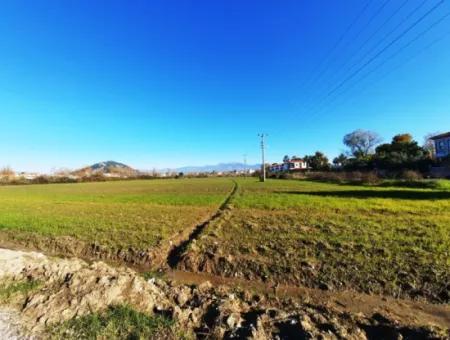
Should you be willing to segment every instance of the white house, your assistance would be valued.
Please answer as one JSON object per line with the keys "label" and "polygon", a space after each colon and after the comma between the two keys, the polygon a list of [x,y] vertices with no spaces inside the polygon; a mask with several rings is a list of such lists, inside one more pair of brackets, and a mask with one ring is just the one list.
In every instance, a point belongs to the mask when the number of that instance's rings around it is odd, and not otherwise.
{"label": "white house", "polygon": [[269,172],[275,173],[278,172],[286,172],[303,171],[308,169],[308,165],[307,162],[300,158],[293,158],[289,160],[282,163],[276,163],[272,164],[269,168]]}
{"label": "white house", "polygon": [[450,132],[449,132],[435,136],[431,138],[434,142],[435,143],[436,157],[439,158],[444,158],[450,156]]}

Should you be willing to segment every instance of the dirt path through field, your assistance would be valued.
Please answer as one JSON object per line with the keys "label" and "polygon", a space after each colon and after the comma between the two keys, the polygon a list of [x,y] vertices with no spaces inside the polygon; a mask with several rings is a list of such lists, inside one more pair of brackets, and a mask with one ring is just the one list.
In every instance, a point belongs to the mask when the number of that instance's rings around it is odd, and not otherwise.
{"label": "dirt path through field", "polygon": [[173,270],[166,273],[167,277],[177,283],[182,284],[200,284],[208,281],[215,286],[224,285],[243,289],[255,292],[261,294],[269,294],[281,298],[292,298],[301,303],[310,304],[332,308],[338,312],[359,313],[370,316],[376,313],[389,317],[402,323],[414,326],[420,326],[426,324],[435,325],[443,327],[449,327],[450,323],[450,306],[433,304],[419,301],[405,300],[382,296],[364,294],[351,291],[327,291],[298,286],[292,286],[284,285],[272,286],[256,281],[250,281],[238,278],[229,278],[203,273],[197,273]]}
{"label": "dirt path through field", "polygon": [[206,227],[215,221],[221,218],[224,211],[229,208],[229,204],[237,192],[238,190],[238,183],[233,179],[233,188],[218,209],[209,219],[198,225],[192,231],[187,239],[183,240],[173,247],[170,251],[167,257],[167,263],[170,268],[176,268],[179,263],[182,259],[183,254],[191,243],[198,238]]}

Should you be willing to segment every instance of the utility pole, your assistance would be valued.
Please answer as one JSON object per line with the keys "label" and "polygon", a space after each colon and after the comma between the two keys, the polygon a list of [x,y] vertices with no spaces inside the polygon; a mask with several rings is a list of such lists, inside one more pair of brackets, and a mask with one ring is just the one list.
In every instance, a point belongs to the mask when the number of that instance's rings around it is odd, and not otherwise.
{"label": "utility pole", "polygon": [[262,163],[261,168],[262,166],[261,172],[260,182],[265,182],[266,177],[265,160],[265,143],[264,138],[267,137],[267,134],[263,133],[257,135],[261,138],[261,147],[262,159]]}
{"label": "utility pole", "polygon": [[247,171],[247,154],[243,154],[244,168],[244,177],[246,177]]}

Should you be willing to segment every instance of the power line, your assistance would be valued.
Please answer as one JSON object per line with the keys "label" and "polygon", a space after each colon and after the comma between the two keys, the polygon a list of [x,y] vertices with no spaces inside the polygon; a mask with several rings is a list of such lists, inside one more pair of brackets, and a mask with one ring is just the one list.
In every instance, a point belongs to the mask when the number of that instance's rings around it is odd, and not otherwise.
{"label": "power line", "polygon": [[[354,40],[358,39],[361,34],[364,30],[364,28],[369,27],[372,23],[378,16],[383,10],[386,6],[391,0],[385,0],[381,5],[372,15],[367,21],[362,29],[359,31],[357,33],[353,39]],[[348,46],[348,42],[345,46],[346,47]]]}
{"label": "power line", "polygon": [[[424,30],[422,31],[415,37],[405,44],[395,52],[393,53],[382,62],[370,71],[360,78],[358,82],[359,82],[365,79],[379,69],[384,66],[387,62],[391,60],[401,53],[401,52],[409,47],[423,36],[450,16],[450,11],[444,15],[434,22]],[[437,40],[441,40],[443,39],[439,39]],[[434,45],[434,42],[433,44],[430,45]],[[434,39],[433,42],[435,41]]]}
{"label": "power line", "polygon": [[388,43],[388,44],[356,70],[342,81],[328,93],[326,97],[328,97],[334,93],[339,89],[346,83],[357,75],[365,68],[369,65],[393,45],[402,38],[410,31],[426,18],[439,7],[444,3],[444,0],[440,0],[440,1],[418,19],[406,29],[395,38]]}
{"label": "power line", "polygon": [[350,71],[357,65],[361,62],[363,62],[366,58],[367,57],[386,41],[392,34],[396,32],[399,27],[400,27],[411,18],[412,15],[419,11],[428,0],[423,0],[423,1],[410,12],[409,12],[407,16],[402,20],[392,29],[379,41],[370,49],[364,54],[362,58],[360,58],[358,62],[352,65],[348,70],[349,71]]}
{"label": "power line", "polygon": [[[362,50],[367,44],[369,42],[396,16],[403,8],[408,2],[410,0],[404,0],[400,5],[400,6],[395,9],[390,16],[388,16],[378,28],[360,45],[358,50]],[[357,55],[355,53],[353,56],[346,60],[342,66],[341,65],[340,69],[344,69],[354,59],[353,57]],[[350,70],[354,67],[351,67],[347,70],[343,72],[345,72]],[[364,57],[367,55],[365,53]]]}
{"label": "power line", "polygon": [[[341,35],[318,65],[313,73],[313,74],[317,71],[319,71],[318,76],[309,81],[308,86],[310,86],[317,82],[322,76],[324,72],[323,72],[328,64],[329,59],[334,52],[342,42],[346,36],[352,29],[362,16],[366,10],[369,6],[372,0],[367,0],[365,4],[345,30]],[[324,69],[321,68],[326,64]]]}
{"label": "power line", "polygon": [[[359,83],[363,81],[368,77],[385,65],[389,61],[393,59],[403,51],[409,47],[423,36],[445,20],[446,18],[450,17],[450,11],[444,15],[430,25],[405,44],[370,71],[360,78],[349,87],[348,87],[342,92],[339,95],[343,94],[354,87]],[[389,72],[385,72],[382,77],[373,83],[372,84],[376,83],[388,76],[394,72],[400,67],[401,67],[415,59],[415,58],[441,41],[450,35],[450,31],[448,31],[436,39],[435,39],[420,49],[415,53],[410,58],[403,62],[398,66],[394,68]],[[339,96],[335,96],[328,104],[332,104]],[[318,113],[323,111],[324,107],[317,112]]]}
{"label": "power line", "polygon": [[[363,57],[359,59],[359,61],[351,66],[348,70],[349,71],[353,69],[357,65],[361,62],[381,45],[389,37],[394,33],[396,32],[399,27],[400,27],[406,22],[417,12],[423,7],[428,0],[423,0],[422,2],[411,11],[400,21],[398,25],[397,25],[391,30],[377,43],[368,51],[365,53]],[[326,95],[319,103],[316,107],[320,108],[324,103],[329,96],[330,95]],[[309,106],[309,109],[313,108],[315,106]]]}
{"label": "power line", "polygon": [[[375,19],[382,11],[390,1],[391,0],[385,0],[370,17],[367,21],[362,29],[358,31],[356,35],[352,39],[355,40],[359,38],[359,37],[366,27],[369,27],[370,25]],[[316,77],[315,81],[310,84],[311,87],[314,84],[319,80],[327,73],[330,68],[329,63],[327,63],[327,67]],[[355,20],[351,23],[353,24],[357,22],[362,15],[365,11],[369,4],[367,1],[366,5],[357,17],[358,20]],[[311,100],[309,100],[308,107],[308,108],[312,108]],[[346,49],[349,44],[349,42],[343,46],[343,49]]]}

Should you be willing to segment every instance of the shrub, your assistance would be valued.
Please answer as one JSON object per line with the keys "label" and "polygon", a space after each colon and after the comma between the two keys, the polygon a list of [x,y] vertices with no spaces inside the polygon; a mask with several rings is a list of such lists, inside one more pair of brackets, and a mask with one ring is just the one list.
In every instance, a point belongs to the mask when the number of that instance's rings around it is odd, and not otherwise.
{"label": "shrub", "polygon": [[373,185],[377,184],[381,182],[381,179],[376,172],[369,172],[351,171],[349,172],[311,172],[306,174],[307,178],[312,180],[325,181],[337,183],[360,184],[368,184]]}
{"label": "shrub", "polygon": [[400,175],[400,179],[402,179],[408,181],[417,181],[423,179],[423,178],[420,172],[411,170],[404,170]]}
{"label": "shrub", "polygon": [[360,171],[352,171],[346,173],[346,180],[349,182],[353,183],[358,182],[358,183],[362,181],[363,175],[364,174]]}
{"label": "shrub", "polygon": [[363,184],[375,185],[380,183],[381,181],[381,179],[375,172],[371,171],[372,172],[363,173],[361,180]]}
{"label": "shrub", "polygon": [[48,184],[50,182],[48,177],[46,176],[40,175],[42,176],[39,176],[31,180],[30,182],[34,184]]}

